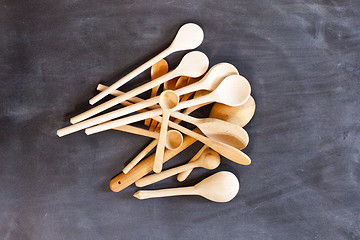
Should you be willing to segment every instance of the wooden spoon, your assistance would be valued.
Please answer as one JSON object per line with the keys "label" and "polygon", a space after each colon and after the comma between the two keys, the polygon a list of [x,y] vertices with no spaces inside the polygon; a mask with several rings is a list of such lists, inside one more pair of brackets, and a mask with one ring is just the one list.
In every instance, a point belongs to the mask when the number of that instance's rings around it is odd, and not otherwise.
{"label": "wooden spoon", "polygon": [[[66,127],[57,131],[58,136],[61,137],[80,130],[114,119],[133,112],[143,108],[151,106],[159,102],[159,96],[143,101],[128,107],[119,109],[106,114],[101,115],[71,126]],[[224,79],[228,76],[232,75],[237,74],[237,69],[233,65],[226,63],[219,63],[211,68],[208,72],[202,79],[195,83],[191,85],[182,88],[175,91],[179,96],[187,93],[201,89],[208,90],[215,90]],[[122,94],[120,97],[126,95]],[[159,79],[163,77],[157,78]]]}
{"label": "wooden spoon", "polygon": [[220,158],[219,154],[212,150],[209,149],[204,151],[200,158],[190,163],[170,169],[163,171],[160,173],[147,176],[135,182],[136,186],[139,187],[143,187],[154,183],[177,174],[183,171],[200,167],[203,168],[207,169],[212,170],[216,168],[220,165]]}
{"label": "wooden spoon", "polygon": [[234,147],[238,149],[243,149],[248,145],[249,139],[247,132],[241,127],[237,125],[232,124],[225,121],[213,118],[204,118],[200,119],[186,115],[182,113],[178,112],[172,112],[171,115],[177,118],[192,124],[196,126],[208,137],[212,139]]}
{"label": "wooden spoon", "polygon": [[[162,59],[160,61],[154,64],[151,68],[151,80],[153,80],[159,77],[160,77],[168,72],[168,64],[166,60]],[[151,98],[156,96],[159,88],[160,87],[159,85],[154,87],[151,90]],[[143,123],[147,126],[149,126],[151,122],[151,118],[147,118],[149,119],[145,119],[145,123]],[[149,129],[150,131],[152,130],[150,129]]]}
{"label": "wooden spoon", "polygon": [[128,74],[109,87],[109,89],[100,93],[88,101],[93,105],[94,104],[109,94],[114,90],[120,87],[159,61],[172,53],[177,51],[188,50],[193,49],[197,47],[202,43],[204,36],[203,30],[197,25],[193,23],[187,23],[180,28],[178,32],[170,46],[159,54],[139,67]]}
{"label": "wooden spoon", "polygon": [[[255,112],[256,105],[254,100],[251,95],[248,100],[243,104],[239,106],[233,106],[233,107],[218,103],[215,103],[211,110],[210,115],[211,118],[215,118],[220,119],[239,126],[243,127],[250,121],[253,116]],[[190,174],[192,170],[191,169],[178,174],[177,179],[181,182],[185,180]],[[208,148],[205,144],[198,152],[189,162],[196,160],[201,152]]]}
{"label": "wooden spoon", "polygon": [[164,154],[165,144],[168,126],[169,119],[172,111],[177,105],[179,102],[179,97],[174,91],[168,90],[166,91],[161,93],[160,96],[160,105],[162,112],[162,119],[159,138],[156,150],[154,165],[153,170],[156,174],[157,173],[161,172],[162,168]]}
{"label": "wooden spoon", "polygon": [[[198,77],[204,74],[208,68],[209,64],[209,61],[207,57],[204,53],[198,51],[194,51],[186,54],[183,58],[177,68],[158,78],[121,95],[95,107],[74,117],[70,119],[70,122],[74,124],[90,117],[116,105],[117,104],[129,99],[165,82],[173,78],[180,76]],[[111,87],[100,93],[101,94],[108,90]],[[114,90],[116,89],[112,89],[109,93]]]}
{"label": "wooden spoon", "polygon": [[[218,102],[228,105],[233,106],[238,106],[246,102],[250,95],[251,88],[249,82],[243,77],[239,75],[233,75],[225,78],[218,86],[215,90],[203,96],[194,99],[179,103],[173,110],[179,110],[193,106],[205,103]],[[116,127],[140,121],[149,117],[157,116],[161,114],[161,109],[157,109],[146,112],[138,114],[112,121],[93,127],[89,128],[85,130],[86,134],[90,135],[91,134],[103,131]],[[70,129],[61,129],[65,132],[68,133]]]}
{"label": "wooden spoon", "polygon": [[218,202],[227,202],[233,199],[237,194],[239,190],[239,182],[236,176],[230,172],[223,171],[214,174],[207,178],[206,178],[194,186],[159,190],[141,190],[135,193],[134,196],[139,199],[145,199],[152,198],[173,196],[184,195],[199,195],[211,201]]}

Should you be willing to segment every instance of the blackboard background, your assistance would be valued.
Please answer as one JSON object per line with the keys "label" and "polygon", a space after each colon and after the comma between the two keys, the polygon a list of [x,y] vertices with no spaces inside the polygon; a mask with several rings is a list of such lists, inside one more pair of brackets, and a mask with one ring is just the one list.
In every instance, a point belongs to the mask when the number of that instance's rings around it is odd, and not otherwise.
{"label": "blackboard background", "polygon": [[[307,239],[360,239],[360,167],[359,163],[360,139],[360,76],[360,2],[355,0],[331,1],[123,1],[97,1],[68,0],[62,1],[15,0],[1,1],[0,12],[0,124],[0,239]],[[192,185],[219,169],[232,171],[240,179],[241,187],[239,194],[233,201],[225,204],[214,203],[197,196],[155,199],[141,201],[131,197],[137,188],[133,185],[118,193],[110,192],[108,182],[149,142],[146,138],[114,131],[88,136],[80,132],[59,139],[56,135],[56,130],[67,125],[70,117],[90,108],[87,102],[94,94],[98,82],[110,84],[136,66],[160,52],[170,43],[180,26],[187,22],[195,22],[205,30],[205,40],[198,49],[208,55],[211,65],[221,62],[230,62],[250,81],[258,109],[253,119],[246,127],[250,137],[250,144],[244,151],[254,160],[250,166],[241,166],[224,159],[220,168],[215,171],[198,170],[184,183],[177,183],[174,178],[152,185],[149,189]],[[201,145],[197,144],[168,163],[167,168],[187,161]],[[148,80],[149,70],[122,88],[127,90]],[[181,52],[166,58],[173,69],[185,52]],[[206,108],[196,114],[204,116]]]}

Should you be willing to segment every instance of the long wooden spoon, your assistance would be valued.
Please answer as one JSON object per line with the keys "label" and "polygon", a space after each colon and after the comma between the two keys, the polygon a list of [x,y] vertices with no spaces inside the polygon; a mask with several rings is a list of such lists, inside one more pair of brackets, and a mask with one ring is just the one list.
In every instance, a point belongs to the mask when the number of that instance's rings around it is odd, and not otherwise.
{"label": "long wooden spoon", "polygon": [[[70,126],[61,129],[57,131],[57,135],[61,137],[80,130],[108,121],[139,110],[140,109],[151,106],[159,102],[159,96],[153,98],[139,102],[139,103],[107,113]],[[182,88],[175,91],[179,96],[190,92],[200,90],[198,89],[210,90],[212,91],[216,89],[225,78],[232,75],[237,74],[237,69],[233,65],[226,63],[219,63],[212,67],[208,72],[202,79],[197,82],[190,85]],[[244,78],[240,78],[239,82],[243,82]],[[117,97],[123,96],[126,94],[122,94]],[[159,79],[163,77],[157,78]],[[184,107],[187,108],[188,106]]]}
{"label": "long wooden spoon", "polygon": [[202,43],[204,36],[203,30],[197,25],[193,23],[187,23],[180,28],[178,32],[170,46],[159,54],[139,67],[128,74],[109,87],[109,89],[100,93],[91,99],[89,100],[90,104],[94,104],[109,94],[114,90],[120,87],[153,65],[160,60],[171,54],[171,53],[183,50],[188,50],[193,49],[197,47]]}
{"label": "long wooden spoon", "polygon": [[152,198],[173,196],[184,195],[199,195],[209,200],[216,202],[227,202],[233,199],[237,194],[239,190],[239,182],[237,178],[232,172],[223,171],[214,174],[207,178],[206,178],[194,186],[159,190],[141,190],[135,193],[134,196],[139,199],[145,199]]}
{"label": "long wooden spoon", "polygon": [[[211,110],[209,117],[214,118],[220,119],[239,126],[244,127],[252,118],[255,112],[256,105],[254,100],[251,95],[248,100],[243,104],[239,106],[233,106],[233,107],[218,103],[215,103]],[[190,174],[192,170],[191,169],[178,174],[177,179],[181,182],[185,180]],[[199,158],[200,154],[206,149],[208,148],[205,144],[198,152],[189,162],[193,161]]]}
{"label": "long wooden spoon", "polygon": [[139,187],[143,187],[154,183],[177,174],[183,171],[196,168],[203,168],[207,169],[212,170],[216,168],[220,165],[220,155],[214,151],[209,149],[204,151],[200,158],[195,161],[173,168],[163,171],[160,173],[147,176],[135,182],[136,186]]}
{"label": "long wooden spoon", "polygon": [[[179,110],[193,106],[205,103],[218,102],[231,106],[238,106],[246,102],[250,95],[251,89],[249,82],[243,77],[239,75],[233,75],[225,78],[218,86],[215,90],[203,96],[194,99],[179,103],[173,110]],[[116,127],[140,121],[149,117],[157,116],[161,114],[161,109],[156,109],[148,112],[134,115],[117,120],[108,122],[94,127],[89,128],[85,130],[86,134],[90,135],[91,134],[103,131]]]}
{"label": "long wooden spoon", "polygon": [[[151,76],[151,80],[153,80],[159,77],[160,77],[168,72],[168,64],[166,60],[165,59],[161,59],[160,61],[154,64],[151,68],[150,74]],[[156,96],[159,88],[160,87],[159,85],[154,87],[151,90],[151,98]],[[149,119],[145,119],[145,123],[143,123],[147,126],[149,126],[151,122],[151,118],[147,118]],[[150,129],[149,129],[150,131],[152,130]]]}
{"label": "long wooden spoon", "polygon": [[160,105],[162,112],[162,119],[160,131],[160,134],[157,146],[153,170],[156,174],[157,173],[161,172],[162,168],[166,137],[167,133],[169,119],[172,111],[177,105],[179,102],[179,97],[174,91],[168,90],[166,91],[161,93],[160,96]]}
{"label": "long wooden spoon", "polygon": [[154,80],[149,82],[121,95],[95,107],[74,117],[69,120],[72,124],[82,121],[118,104],[132,97],[140,94],[173,78],[179,76],[184,76],[197,77],[203,75],[206,71],[208,69],[209,61],[207,57],[204,53],[197,51],[193,51],[185,55],[178,66],[173,70]]}

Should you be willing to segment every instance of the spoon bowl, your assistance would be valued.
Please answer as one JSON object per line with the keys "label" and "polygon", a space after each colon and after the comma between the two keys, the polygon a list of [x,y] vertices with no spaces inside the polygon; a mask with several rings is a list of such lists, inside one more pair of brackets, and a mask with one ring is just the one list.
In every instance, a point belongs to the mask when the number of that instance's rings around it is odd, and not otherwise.
{"label": "spoon bowl", "polygon": [[248,100],[243,104],[239,106],[230,106],[223,104],[219,103],[215,103],[211,110],[210,115],[208,115],[212,118],[215,118],[226,121],[228,122],[242,127],[246,125],[252,118],[255,112],[256,105],[254,100],[252,96],[250,96]]}
{"label": "spoon bowl", "polygon": [[175,150],[179,148],[182,145],[183,141],[183,137],[182,133],[176,130],[169,130],[167,133],[167,135],[165,145],[166,148],[171,150]]}
{"label": "spoon bowl", "polygon": [[206,178],[199,183],[194,186],[198,194],[209,200],[216,202],[227,202],[233,199],[237,194],[239,190],[239,182],[237,178],[234,174],[230,172],[223,171],[214,174],[210,177]]}

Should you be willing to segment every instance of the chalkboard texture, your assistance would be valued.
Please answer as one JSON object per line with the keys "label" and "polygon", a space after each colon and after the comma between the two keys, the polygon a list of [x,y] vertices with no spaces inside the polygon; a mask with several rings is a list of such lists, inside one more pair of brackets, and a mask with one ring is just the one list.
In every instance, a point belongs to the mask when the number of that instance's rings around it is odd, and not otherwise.
{"label": "chalkboard texture", "polygon": [[[356,0],[234,1],[150,1],[18,0],[3,0],[0,5],[0,212],[0,238],[8,240],[31,239],[37,240],[50,239],[254,239],[360,239],[360,2]],[[240,179],[240,192],[234,200],[225,204],[214,203],[197,196],[139,200],[131,196],[138,189],[133,185],[118,193],[111,192],[108,183],[150,140],[146,138],[115,131],[86,136],[82,131],[59,139],[55,130],[69,125],[69,118],[91,108],[87,101],[95,95],[98,82],[109,85],[138,65],[154,56],[169,45],[181,25],[188,22],[198,23],[204,30],[206,39],[198,49],[209,56],[211,66],[220,62],[231,63],[250,81],[257,107],[254,119],[245,127],[250,137],[250,145],[244,150],[254,162],[249,166],[241,166],[224,159],[220,167],[214,171],[197,170],[182,184],[171,178],[147,187],[153,189],[191,185],[220,170],[232,171]],[[163,166],[167,168],[186,162],[202,146],[198,143]],[[149,70],[121,88],[126,91],[149,80]],[[180,52],[167,57],[171,69],[176,67],[185,52]],[[203,108],[194,115],[205,116],[210,108]]]}

